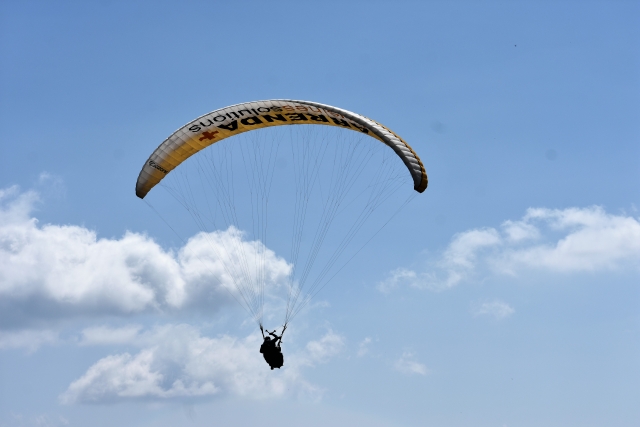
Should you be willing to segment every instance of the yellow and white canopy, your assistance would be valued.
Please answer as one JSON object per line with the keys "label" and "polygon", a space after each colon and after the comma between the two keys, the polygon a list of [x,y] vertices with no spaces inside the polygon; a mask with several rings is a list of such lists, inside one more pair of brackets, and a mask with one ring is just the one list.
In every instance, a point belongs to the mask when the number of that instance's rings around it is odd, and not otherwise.
{"label": "yellow and white canopy", "polygon": [[379,123],[364,116],[339,108],[314,102],[295,100],[265,100],[238,104],[214,111],[202,116],[182,127],[165,140],[151,155],[145,163],[139,175],[136,186],[136,195],[142,198],[170,172],[192,155],[219,141],[244,132],[274,126],[307,124],[308,125],[326,125],[344,128],[367,134],[392,148],[405,164],[413,178],[415,191],[422,193],[427,187],[428,181],[425,169],[419,157],[407,143],[395,133]]}

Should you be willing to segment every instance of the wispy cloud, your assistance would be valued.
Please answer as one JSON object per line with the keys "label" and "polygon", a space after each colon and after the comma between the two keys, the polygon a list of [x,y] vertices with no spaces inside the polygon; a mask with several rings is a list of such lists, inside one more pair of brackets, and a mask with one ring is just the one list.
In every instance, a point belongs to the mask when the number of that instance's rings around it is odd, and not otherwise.
{"label": "wispy cloud", "polygon": [[306,347],[307,355],[307,363],[312,365],[325,362],[342,351],[344,347],[344,337],[330,330],[319,340],[309,342]]}
{"label": "wispy cloud", "polygon": [[453,287],[466,280],[470,280],[481,273],[517,276],[530,271],[543,271],[561,274],[622,270],[638,270],[640,263],[640,221],[632,216],[608,214],[602,207],[595,206],[584,208],[555,209],[531,208],[520,220],[507,220],[498,228],[485,228],[469,230],[455,235],[446,249],[433,261],[428,262],[423,270],[401,268],[393,271],[377,286],[384,293],[401,286],[405,286],[423,289],[441,290]]}
{"label": "wispy cloud", "polygon": [[0,331],[0,349],[26,349],[29,353],[34,352],[43,345],[48,345],[56,343],[59,341],[59,334],[57,331],[47,330],[25,329],[27,330],[7,331]]}
{"label": "wispy cloud", "polygon": [[135,341],[139,337],[139,333],[142,327],[138,325],[128,325],[128,326],[117,328],[113,328],[106,326],[102,326],[86,328],[81,332],[81,337],[79,344],[84,346],[97,345],[112,345],[129,344]]}
{"label": "wispy cloud", "polygon": [[70,424],[69,420],[62,415],[50,414],[48,413],[32,414],[25,415],[21,413],[18,413],[11,411],[10,424],[2,424],[5,425],[27,427],[62,427],[69,426]]}
{"label": "wispy cloud", "polygon": [[414,375],[427,375],[429,372],[425,365],[415,360],[415,355],[411,352],[404,352],[400,358],[395,361],[394,366],[395,370],[405,374]]}
{"label": "wispy cloud", "polygon": [[471,313],[475,316],[489,316],[494,318],[497,320],[501,320],[510,316],[514,314],[515,310],[511,306],[505,302],[498,300],[489,301],[477,302],[472,304]]}
{"label": "wispy cloud", "polygon": [[359,343],[358,347],[357,356],[361,357],[365,355],[369,352],[369,347],[372,342],[372,340],[370,337],[366,337],[364,340]]}

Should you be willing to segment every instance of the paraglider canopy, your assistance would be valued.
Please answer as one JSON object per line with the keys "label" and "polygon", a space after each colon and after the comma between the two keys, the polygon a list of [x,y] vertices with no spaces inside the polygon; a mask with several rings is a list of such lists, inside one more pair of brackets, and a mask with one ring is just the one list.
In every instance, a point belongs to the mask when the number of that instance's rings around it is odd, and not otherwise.
{"label": "paraglider canopy", "polygon": [[[201,232],[195,238],[210,245],[209,255],[199,255],[202,266],[217,263],[228,283],[224,286],[261,326],[266,292],[269,288],[288,289],[283,327],[378,233],[415,195],[427,189],[428,179],[422,161],[406,141],[385,126],[362,115],[336,107],[309,101],[279,99],[242,103],[213,111],[194,120],[177,130],[156,148],[143,165],[136,184],[136,195],[143,199],[158,184],[186,209]],[[281,243],[290,229],[290,257],[275,270],[268,270],[278,257],[267,246],[268,228],[277,222],[277,244]],[[377,209],[388,215],[378,223],[379,227],[367,230],[358,250],[350,246]],[[289,154],[287,176],[276,178],[278,159]]]}
{"label": "paraglider canopy", "polygon": [[381,124],[364,116],[339,108],[309,101],[291,100],[266,100],[243,103],[217,110],[200,117],[177,130],[156,149],[145,163],[139,175],[136,187],[136,195],[142,198],[171,171],[192,155],[209,146],[226,138],[245,132],[273,126],[311,124],[341,127],[366,134],[391,147],[407,167],[414,181],[414,189],[421,193],[427,188],[428,182],[426,171],[420,159],[410,146],[396,134]]}

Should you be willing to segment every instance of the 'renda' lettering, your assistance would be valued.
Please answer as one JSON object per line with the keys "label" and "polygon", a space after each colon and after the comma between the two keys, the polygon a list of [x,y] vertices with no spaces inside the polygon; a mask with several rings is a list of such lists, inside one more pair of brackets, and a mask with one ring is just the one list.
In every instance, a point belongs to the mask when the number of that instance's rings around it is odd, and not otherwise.
{"label": "'renda' lettering", "polygon": [[273,123],[275,119],[276,120],[285,122],[288,120],[281,114],[275,114],[274,116],[267,114],[260,117],[264,118],[267,122]]}
{"label": "'renda' lettering", "polygon": [[249,126],[260,124],[263,122],[257,117],[246,117],[248,118],[244,118],[241,120],[241,124],[246,125],[251,125]]}
{"label": "'renda' lettering", "polygon": [[218,128],[230,131],[234,131],[238,129],[238,124],[237,120],[233,120],[233,121],[227,124],[223,125],[218,125]]}

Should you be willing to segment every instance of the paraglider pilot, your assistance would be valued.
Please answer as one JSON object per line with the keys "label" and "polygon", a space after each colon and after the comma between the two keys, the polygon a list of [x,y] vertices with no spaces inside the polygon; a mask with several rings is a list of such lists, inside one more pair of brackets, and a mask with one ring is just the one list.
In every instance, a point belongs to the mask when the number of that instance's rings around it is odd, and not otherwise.
{"label": "paraglider pilot", "polygon": [[265,360],[268,363],[272,370],[275,368],[281,368],[283,365],[283,355],[281,351],[281,344],[282,336],[286,328],[286,324],[280,336],[276,335],[276,329],[272,332],[266,330],[267,334],[266,335],[261,324],[260,326],[261,332],[264,340],[260,348],[260,353],[262,353]]}

